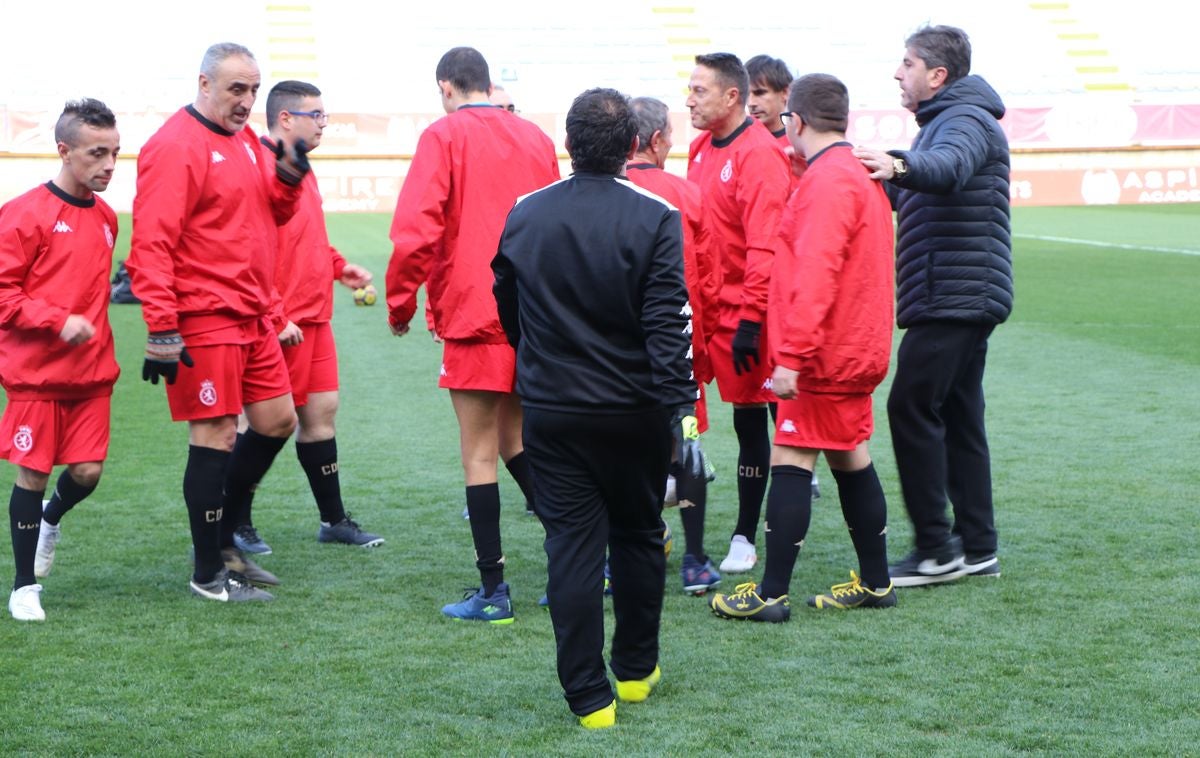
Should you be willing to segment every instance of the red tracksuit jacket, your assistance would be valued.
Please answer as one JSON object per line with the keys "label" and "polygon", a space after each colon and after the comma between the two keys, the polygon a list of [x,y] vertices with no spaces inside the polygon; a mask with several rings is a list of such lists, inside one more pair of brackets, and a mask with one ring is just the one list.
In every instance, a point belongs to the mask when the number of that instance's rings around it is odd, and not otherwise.
{"label": "red tracksuit jacket", "polygon": [[137,192],[133,207],[133,233],[128,266],[135,294],[143,301],[143,317],[150,332],[178,329],[186,337],[203,334],[201,344],[219,344],[233,339],[229,328],[266,314],[272,306],[277,226],[291,218],[304,184],[291,188],[274,177],[273,166],[260,159],[258,138],[249,126],[232,134],[201,116],[191,105],[175,113],[148,141],[138,156]]}
{"label": "red tracksuit jacket", "polygon": [[847,142],[840,142],[813,157],[788,205],[781,233],[787,246],[776,255],[771,287],[769,331],[775,363],[798,371],[797,387],[813,392],[870,393],[885,378],[889,365],[894,319],[894,237],[891,205],[881,184],[870,179]]}
{"label": "red tracksuit jacket", "polygon": [[757,120],[748,117],[743,125],[725,139],[714,141],[710,132],[705,132],[692,142],[689,152],[688,179],[700,186],[705,206],[705,221],[722,260],[721,324],[734,329],[741,318],[761,323],[765,320],[773,254],[778,244],[778,227],[787,195],[790,173],[787,159],[772,134]]}
{"label": "red tracksuit jacket", "polygon": [[407,325],[416,311],[416,291],[425,282],[434,326],[444,339],[506,342],[492,293],[493,275],[490,265],[495,256],[504,223],[517,198],[560,179],[554,144],[536,125],[495,106],[469,104],[429,125],[421,136],[398,200],[390,234],[394,246],[385,281],[390,323],[394,326]]}
{"label": "red tracksuit jacket", "polygon": [[[84,202],[48,182],[0,206],[0,381],[11,400],[77,400],[110,395],[119,374],[108,316],[110,271],[117,228],[116,214],[98,195]],[[58,337],[69,315],[73,313],[84,315],[95,327],[95,336],[81,345],[69,345]]]}

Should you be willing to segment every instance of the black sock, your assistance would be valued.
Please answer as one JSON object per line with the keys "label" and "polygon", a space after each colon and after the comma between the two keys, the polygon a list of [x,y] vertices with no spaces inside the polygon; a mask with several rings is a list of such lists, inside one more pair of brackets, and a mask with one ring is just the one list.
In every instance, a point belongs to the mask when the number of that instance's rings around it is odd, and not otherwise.
{"label": "black sock", "polygon": [[27,490],[14,484],[9,506],[11,538],[16,571],[13,589],[37,583],[34,573],[34,562],[42,517],[42,502],[44,491]]}
{"label": "black sock", "polygon": [[771,467],[771,484],[767,498],[766,535],[767,550],[766,565],[760,591],[762,598],[773,598],[788,594],[791,576],[802,544],[810,524],[811,516],[811,488],[812,472],[796,466],[780,465]]}
{"label": "black sock", "polygon": [[854,472],[831,470],[837,485],[843,514],[859,560],[859,574],[864,584],[872,589],[886,588],[890,583],[887,559],[886,535],[887,507],[884,493],[873,464]]}
{"label": "black sock", "polygon": [[[254,495],[254,490],[252,489],[243,496],[235,508],[226,504],[227,523],[223,525],[223,529],[227,527],[234,531],[243,526],[252,526],[252,510]],[[244,437],[244,432],[237,432],[234,450]]]}
{"label": "black sock", "polygon": [[233,533],[237,526],[250,523],[249,516],[252,500],[252,493],[268,470],[279,451],[287,441],[286,437],[271,437],[263,435],[250,428],[243,434],[239,435],[225,473],[222,505],[225,511],[221,529],[221,547],[234,547]]}
{"label": "black sock", "polygon": [[734,533],[744,536],[750,543],[754,543],[761,514],[762,502],[768,483],[767,475],[770,462],[771,443],[768,425],[768,408],[735,408],[733,412],[735,432],[739,443],[738,474],[737,482],[739,506],[738,518]]}
{"label": "black sock", "polygon": [[484,595],[492,595],[499,583],[503,582],[503,555],[502,551],[499,519],[500,513],[500,500],[498,483],[466,486],[466,498],[470,524],[476,556],[476,565],[480,572]]}
{"label": "black sock", "polygon": [[535,510],[535,494],[532,469],[523,450],[505,462],[505,466],[521,490],[526,500],[527,508]]}
{"label": "black sock", "polygon": [[188,512],[195,558],[194,580],[201,584],[210,582],[224,566],[220,553],[221,544],[222,502],[222,479],[231,453],[222,450],[190,445],[188,458],[183,481],[183,493]]}
{"label": "black sock", "polygon": [[333,525],[342,521],[346,516],[341,495],[337,446],[335,437],[331,439],[304,443],[297,442],[295,446],[297,457],[307,477],[320,514],[320,520],[326,524]]}
{"label": "black sock", "polygon": [[695,558],[702,564],[708,559],[704,549],[704,533],[707,492],[707,482],[703,473],[694,477],[690,472],[680,471],[676,473],[676,490],[679,502],[679,511],[685,538],[685,552]]}
{"label": "black sock", "polygon": [[90,495],[95,489],[97,485],[87,486],[80,484],[70,476],[68,469],[64,469],[58,478],[54,493],[44,511],[42,518],[50,525],[58,525],[62,517],[73,507]]}

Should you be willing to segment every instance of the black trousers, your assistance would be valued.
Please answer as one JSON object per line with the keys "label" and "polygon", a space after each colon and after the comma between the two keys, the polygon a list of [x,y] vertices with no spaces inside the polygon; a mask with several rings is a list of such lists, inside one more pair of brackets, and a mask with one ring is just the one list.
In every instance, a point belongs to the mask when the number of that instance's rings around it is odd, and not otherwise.
{"label": "black trousers", "polygon": [[607,547],[612,578],[615,625],[611,650],[611,669],[619,681],[648,677],[658,662],[658,642],[665,581],[662,509],[663,487],[669,464],[671,441],[667,411],[663,410],[624,415],[561,412],[524,408],[523,442],[534,476],[535,508],[546,531],[545,548],[548,560],[547,596],[557,644],[557,670],[568,704],[576,715],[585,715],[608,705],[614,698],[603,661],[604,631],[603,569]]}
{"label": "black trousers", "polygon": [[[950,322],[932,322],[907,328],[898,351],[897,368],[888,401],[889,423],[905,505],[914,527],[917,550],[933,550],[945,544],[953,533],[961,537],[966,554],[984,554],[996,551],[997,539],[994,522],[990,459],[984,420],[985,406],[983,384],[988,339],[995,326]],[[953,526],[946,512],[947,496],[954,510]]]}

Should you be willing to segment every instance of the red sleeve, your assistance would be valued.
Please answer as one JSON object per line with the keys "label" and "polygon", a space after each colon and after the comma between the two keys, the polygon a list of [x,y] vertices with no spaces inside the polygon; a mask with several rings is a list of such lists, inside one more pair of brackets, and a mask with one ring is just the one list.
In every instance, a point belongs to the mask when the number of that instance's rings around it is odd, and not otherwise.
{"label": "red sleeve", "polygon": [[142,301],[143,318],[150,332],[178,330],[174,258],[186,220],[190,218],[202,188],[208,163],[203,144],[196,143],[199,153],[186,142],[172,142],[169,135],[164,140],[153,139],[144,146],[138,158],[137,189],[133,207],[133,232],[127,265],[135,295]]}
{"label": "red sleeve", "polygon": [[415,313],[417,289],[427,280],[435,254],[441,247],[446,221],[446,204],[450,194],[451,169],[445,143],[437,129],[430,127],[422,133],[405,181],[400,193],[389,236],[394,246],[385,279],[389,321],[394,328],[409,324]]}
{"label": "red sleeve", "polygon": [[55,336],[61,331],[70,313],[67,309],[40,299],[29,298],[24,287],[26,277],[44,237],[44,230],[28,215],[10,206],[0,210],[0,328],[54,332]]}
{"label": "red sleeve", "polygon": [[743,282],[740,318],[760,323],[764,321],[767,307],[769,284],[774,253],[778,243],[778,228],[789,185],[790,170],[786,158],[772,141],[771,149],[751,148],[744,153],[738,175],[748,178],[737,185],[737,196],[742,212],[743,227],[746,238],[746,265]]}
{"label": "red sleeve", "polygon": [[347,264],[347,259],[335,248],[331,244],[330,251],[333,267],[333,277],[335,281],[340,280]]}
{"label": "red sleeve", "polygon": [[796,223],[791,247],[780,252],[790,257],[790,277],[780,285],[786,286],[785,305],[781,312],[782,333],[779,337],[778,358],[781,364],[793,370],[800,370],[802,362],[814,353],[825,340],[823,324],[829,311],[837,299],[841,271],[844,265],[847,245],[857,218],[857,194],[849,194],[841,188],[809,185],[798,192],[795,198]]}

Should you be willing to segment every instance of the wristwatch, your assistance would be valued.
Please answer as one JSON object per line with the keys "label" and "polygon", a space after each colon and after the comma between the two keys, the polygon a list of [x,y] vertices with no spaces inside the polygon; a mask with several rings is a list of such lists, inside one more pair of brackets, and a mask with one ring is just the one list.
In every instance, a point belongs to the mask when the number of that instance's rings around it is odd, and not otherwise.
{"label": "wristwatch", "polygon": [[903,179],[907,174],[909,169],[905,160],[899,157],[894,157],[892,162],[893,174],[893,179]]}

